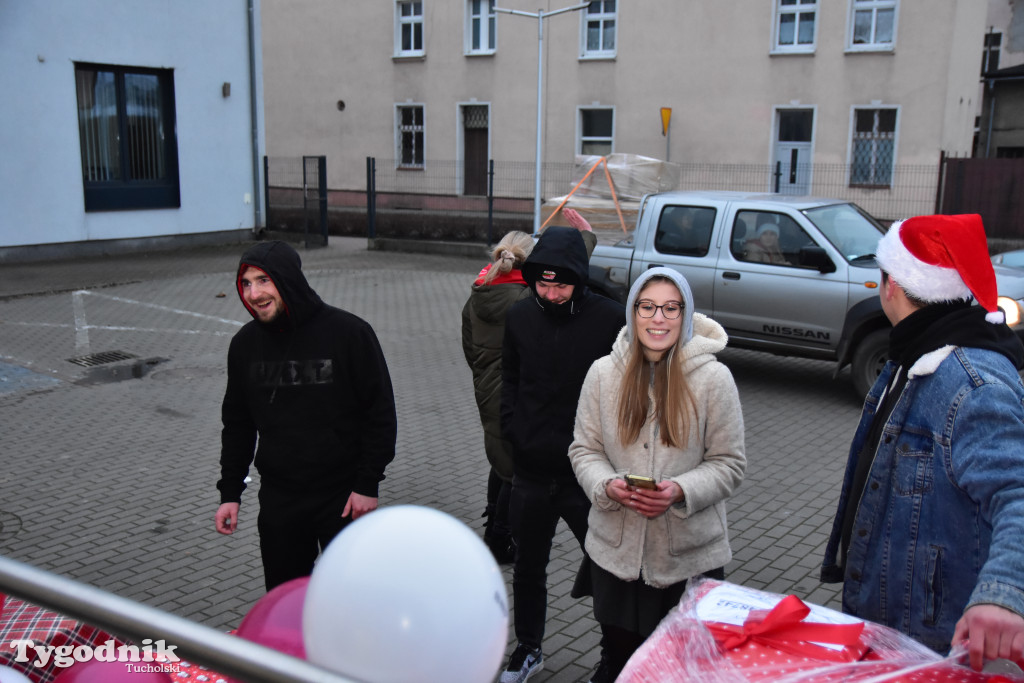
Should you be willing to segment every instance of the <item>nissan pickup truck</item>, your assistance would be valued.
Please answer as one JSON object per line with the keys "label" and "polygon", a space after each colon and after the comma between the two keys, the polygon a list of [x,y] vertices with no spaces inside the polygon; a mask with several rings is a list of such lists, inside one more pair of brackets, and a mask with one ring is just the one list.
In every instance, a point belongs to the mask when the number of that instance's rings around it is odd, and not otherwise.
{"label": "nissan pickup truck", "polygon": [[[885,227],[855,204],[840,200],[759,193],[707,191],[656,193],[643,197],[633,233],[614,244],[597,244],[590,261],[590,289],[624,303],[632,282],[646,269],[657,266],[673,267],[684,275],[692,288],[696,309],[718,321],[727,330],[730,346],[784,355],[835,361],[835,376],[849,364],[854,390],[865,396],[886,361],[890,326],[877,297],[881,276],[873,253]],[[1024,271],[995,266],[1002,310],[1018,336],[1024,336]]]}

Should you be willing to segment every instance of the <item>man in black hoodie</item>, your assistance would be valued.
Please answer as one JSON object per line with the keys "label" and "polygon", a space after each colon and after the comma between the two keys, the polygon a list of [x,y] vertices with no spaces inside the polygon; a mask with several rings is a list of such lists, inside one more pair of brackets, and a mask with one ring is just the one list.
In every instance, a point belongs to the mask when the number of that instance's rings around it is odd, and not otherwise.
{"label": "man in black hoodie", "polygon": [[588,255],[583,237],[577,229],[551,226],[542,234],[521,271],[533,295],[519,301],[508,310],[503,343],[501,416],[503,436],[512,446],[514,478],[510,502],[510,519],[517,548],[513,578],[514,620],[518,645],[501,677],[502,683],[520,683],[543,667],[542,645],[547,602],[546,569],[558,520],[564,519],[582,547],[585,539],[590,502],[578,483],[566,454],[571,443],[579,395],[587,372],[594,361],[610,353],[614,340],[626,321],[623,305],[587,291]]}
{"label": "man in black hoodie", "polygon": [[217,532],[230,535],[236,528],[244,480],[254,459],[261,478],[258,527],[267,591],[294,578],[310,575],[317,555],[347,523],[377,508],[378,485],[395,454],[396,412],[390,376],[378,339],[369,324],[351,313],[325,304],[305,280],[298,253],[286,243],[273,241],[256,244],[242,255],[235,285],[243,304],[254,318],[235,335],[228,350],[228,381],[222,408],[222,442],[220,491],[221,503],[214,518]]}

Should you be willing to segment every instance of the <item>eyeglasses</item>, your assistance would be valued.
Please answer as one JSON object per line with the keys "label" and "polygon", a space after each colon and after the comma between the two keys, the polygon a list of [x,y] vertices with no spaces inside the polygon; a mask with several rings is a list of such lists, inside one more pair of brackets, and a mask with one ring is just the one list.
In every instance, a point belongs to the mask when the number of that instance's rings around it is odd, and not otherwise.
{"label": "eyeglasses", "polygon": [[656,305],[652,302],[647,300],[641,300],[636,303],[634,307],[638,315],[643,318],[653,318],[659,308],[665,318],[670,320],[678,318],[681,314],[683,307],[681,303],[673,301],[667,302],[662,305]]}

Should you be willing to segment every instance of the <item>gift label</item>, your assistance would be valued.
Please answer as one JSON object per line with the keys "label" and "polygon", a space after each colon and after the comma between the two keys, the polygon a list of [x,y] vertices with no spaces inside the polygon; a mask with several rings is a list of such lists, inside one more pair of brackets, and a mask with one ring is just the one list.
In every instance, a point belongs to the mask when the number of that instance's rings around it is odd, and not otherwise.
{"label": "gift label", "polygon": [[[714,588],[698,601],[696,610],[697,616],[702,622],[714,622],[742,626],[752,610],[772,610],[785,596],[769,594],[734,584],[725,583]],[[805,603],[810,610],[805,622],[827,624],[851,624],[864,623],[860,619],[823,607],[809,603]],[[840,651],[844,646],[831,643],[814,643],[831,650]]]}

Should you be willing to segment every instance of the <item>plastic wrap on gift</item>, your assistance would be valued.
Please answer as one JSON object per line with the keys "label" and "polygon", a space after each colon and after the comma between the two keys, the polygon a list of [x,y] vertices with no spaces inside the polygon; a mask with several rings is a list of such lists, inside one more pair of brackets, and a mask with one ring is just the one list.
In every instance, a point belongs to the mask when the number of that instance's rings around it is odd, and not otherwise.
{"label": "plastic wrap on gift", "polygon": [[628,662],[617,681],[621,683],[736,683],[740,682],[811,683],[853,682],[868,683],[899,681],[909,683],[1022,683],[1024,677],[974,672],[966,666],[966,650],[960,647],[945,658],[893,629],[857,619],[823,607],[806,603],[795,596],[784,596],[714,580],[698,579],[692,581],[680,602]]}

